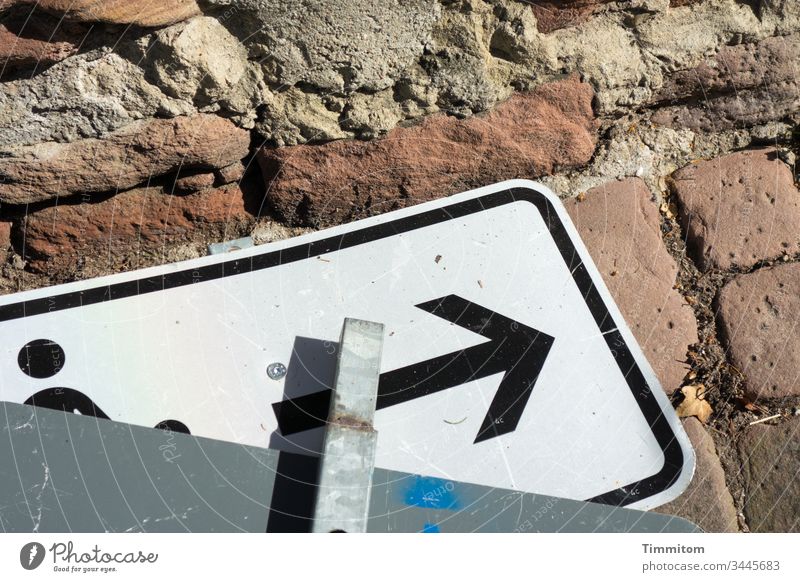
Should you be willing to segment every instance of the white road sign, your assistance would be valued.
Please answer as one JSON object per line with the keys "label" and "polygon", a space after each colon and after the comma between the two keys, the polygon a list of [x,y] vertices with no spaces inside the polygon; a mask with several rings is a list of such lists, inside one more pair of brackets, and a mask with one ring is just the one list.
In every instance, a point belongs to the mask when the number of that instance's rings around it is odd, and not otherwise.
{"label": "white road sign", "polygon": [[527,181],[511,181],[297,238],[225,254],[0,298],[0,400],[67,410],[150,427],[161,426],[206,437],[297,452],[319,453],[332,382],[338,338],[345,316],[384,323],[386,330],[375,425],[378,432],[377,467],[562,497],[649,508],[675,498],[691,480],[694,460],[690,445],[661,387],[606,289],[559,200],[543,186]]}

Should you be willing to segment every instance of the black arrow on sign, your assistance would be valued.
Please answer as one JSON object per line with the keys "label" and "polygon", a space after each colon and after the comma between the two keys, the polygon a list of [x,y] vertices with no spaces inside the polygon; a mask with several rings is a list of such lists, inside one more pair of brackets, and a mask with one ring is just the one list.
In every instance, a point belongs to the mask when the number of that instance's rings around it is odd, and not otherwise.
{"label": "black arrow on sign", "polygon": [[[381,374],[379,384],[376,408],[382,409],[502,372],[504,376],[491,403],[474,442],[479,442],[514,431],[517,426],[554,341],[553,337],[455,295],[450,295],[415,306],[421,309],[489,339],[484,343]],[[282,435],[292,434],[325,425],[329,409],[331,390],[326,390],[272,404]]]}

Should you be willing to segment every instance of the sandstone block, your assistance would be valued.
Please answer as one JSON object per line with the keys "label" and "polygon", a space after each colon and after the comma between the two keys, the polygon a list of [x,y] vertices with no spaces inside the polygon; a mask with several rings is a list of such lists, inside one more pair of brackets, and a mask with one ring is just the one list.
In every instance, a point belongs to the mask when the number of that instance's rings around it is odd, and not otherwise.
{"label": "sandstone block", "polygon": [[346,141],[260,150],[258,157],[264,174],[268,199],[283,218],[294,224],[325,225],[344,222],[456,193],[472,187],[489,184],[506,179],[541,176],[560,168],[579,166],[588,162],[594,151],[597,128],[591,105],[593,92],[590,86],[573,78],[544,85],[529,93],[516,95],[485,115],[462,120],[441,114],[425,118],[418,126],[395,129],[384,138],[370,142]]}
{"label": "sandstone block", "polygon": [[177,170],[205,169],[212,170],[230,165],[248,154],[250,139],[248,131],[236,127],[228,120],[207,113],[165,120],[155,119],[134,123],[101,139],[90,139],[69,143],[46,143],[14,149],[12,157],[0,157],[0,201],[13,204],[29,203],[77,194],[129,189],[151,178]]}
{"label": "sandstone block", "polygon": [[[142,188],[130,190],[92,203],[58,205],[30,213],[24,223],[25,256],[32,270],[48,274],[55,280],[73,280],[85,272],[89,275],[120,271],[165,262],[159,258],[171,248],[183,243],[206,243],[237,238],[247,233],[255,221],[245,207],[248,194],[238,185],[230,185],[220,188],[213,188],[183,196],[171,195],[158,188]],[[138,259],[146,259],[140,265]]]}

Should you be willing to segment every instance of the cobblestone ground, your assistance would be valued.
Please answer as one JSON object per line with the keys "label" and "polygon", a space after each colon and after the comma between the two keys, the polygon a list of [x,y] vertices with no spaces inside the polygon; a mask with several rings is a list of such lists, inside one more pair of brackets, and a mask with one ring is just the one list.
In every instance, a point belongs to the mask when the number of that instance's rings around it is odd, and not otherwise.
{"label": "cobblestone ground", "polygon": [[511,0],[348,0],[338,3],[311,0],[302,15],[282,0],[174,0],[130,2],[0,0],[0,292],[5,293],[200,256],[208,243],[250,235],[260,244],[511,178],[538,179],[561,196],[624,315],[677,408],[685,387],[704,395],[713,412],[705,422],[691,416],[683,421],[697,454],[697,472],[687,493],[660,510],[687,517],[709,531],[800,531],[800,323],[800,198],[795,161],[800,145],[800,3],[795,0],[564,0],[533,3]]}
{"label": "cobblestone ground", "polygon": [[[678,499],[659,510],[691,519],[707,531],[796,531],[800,525],[800,502],[797,493],[798,467],[798,384],[800,369],[794,344],[800,322],[800,272],[795,249],[800,220],[784,207],[800,201],[789,167],[777,158],[775,150],[756,149],[698,162],[674,172],[667,200],[676,200],[677,208],[665,201],[660,211],[641,181],[635,178],[597,186],[567,206],[610,289],[669,394],[684,384],[705,384],[707,398],[715,411],[706,426],[693,417],[683,421],[697,455],[697,472],[688,490]],[[726,205],[714,204],[714,197],[737,198],[737,213]],[[692,265],[710,263],[702,272]],[[741,255],[744,266],[731,261]],[[676,242],[675,230],[685,234]],[[703,322],[699,335],[697,321]]]}

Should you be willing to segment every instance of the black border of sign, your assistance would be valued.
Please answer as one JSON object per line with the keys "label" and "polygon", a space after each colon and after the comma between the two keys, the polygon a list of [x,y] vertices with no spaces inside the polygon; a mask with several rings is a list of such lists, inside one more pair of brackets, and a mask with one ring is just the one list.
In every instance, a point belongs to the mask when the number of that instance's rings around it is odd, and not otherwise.
{"label": "black border of sign", "polygon": [[619,330],[561,220],[549,199],[542,193],[527,187],[513,187],[396,219],[289,248],[164,274],[0,306],[0,322],[27,317],[150,293],[248,273],[311,258],[444,222],[514,202],[527,201],[538,209],[572,276],[610,349],[664,455],[664,463],[661,469],[651,476],[586,500],[612,505],[624,506],[662,492],[674,484],[682,472],[684,456],[679,442]]}

